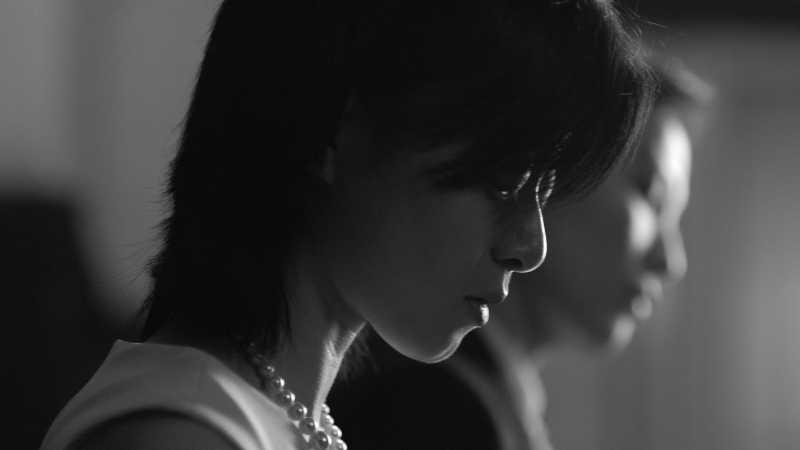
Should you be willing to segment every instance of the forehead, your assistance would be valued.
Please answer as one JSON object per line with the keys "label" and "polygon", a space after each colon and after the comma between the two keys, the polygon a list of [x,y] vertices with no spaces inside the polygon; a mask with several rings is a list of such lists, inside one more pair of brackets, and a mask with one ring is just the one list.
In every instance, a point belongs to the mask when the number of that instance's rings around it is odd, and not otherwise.
{"label": "forehead", "polygon": [[688,179],[691,169],[691,144],[687,130],[677,113],[666,109],[662,111],[655,111],[646,137],[630,168],[631,172],[641,175],[660,176],[666,180],[681,179]]}

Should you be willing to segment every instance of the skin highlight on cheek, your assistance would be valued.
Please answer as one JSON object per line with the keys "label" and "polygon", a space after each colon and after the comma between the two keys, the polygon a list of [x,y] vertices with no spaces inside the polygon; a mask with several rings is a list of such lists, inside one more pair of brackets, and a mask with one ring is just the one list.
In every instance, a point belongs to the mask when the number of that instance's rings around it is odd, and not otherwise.
{"label": "skin highlight on cheek", "polygon": [[630,221],[629,234],[630,252],[633,254],[643,254],[650,248],[657,237],[659,225],[658,224],[658,219],[651,206],[644,199],[631,198],[628,206]]}

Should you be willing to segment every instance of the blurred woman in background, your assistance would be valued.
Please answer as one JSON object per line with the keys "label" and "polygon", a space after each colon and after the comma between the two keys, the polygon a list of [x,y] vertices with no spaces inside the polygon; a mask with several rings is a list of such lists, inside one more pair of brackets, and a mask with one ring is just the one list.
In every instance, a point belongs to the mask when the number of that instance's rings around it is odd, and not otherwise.
{"label": "blurred woman in background", "polygon": [[[167,187],[171,211],[163,226],[163,248],[150,267],[154,285],[146,304],[143,343],[118,342],[91,381],[64,409],[45,438],[44,448],[205,448],[224,449],[347,448],[324,402],[349,347],[366,322],[398,352],[420,361],[435,362],[449,357],[469,331],[487,323],[489,304],[504,300],[512,272],[532,271],[543,260],[546,246],[540,205],[547,200],[560,201],[594,187],[618,162],[649,110],[649,77],[632,52],[611,7],[604,1],[475,0],[471,1],[297,2],[228,0],[223,2],[212,31]],[[552,190],[553,173],[564,174]]]}
{"label": "blurred woman in background", "polygon": [[[372,339],[378,375],[369,374],[334,389],[330,402],[340,410],[340,423],[347,427],[354,447],[365,448],[392,426],[407,431],[381,448],[552,449],[543,420],[545,395],[538,373],[540,360],[557,344],[579,339],[593,346],[623,348],[630,340],[635,320],[645,320],[662,291],[662,283],[678,281],[687,270],[679,222],[688,201],[691,147],[684,121],[690,111],[707,97],[708,87],[675,61],[653,59],[660,88],[644,140],[636,153],[595,192],[576,203],[557,208],[545,215],[549,231],[548,258],[535,272],[513,278],[508,301],[496,308],[496,320],[480,331],[467,336],[453,358],[440,365],[431,366],[404,361],[377,339]],[[385,415],[359,415],[368,401],[395,405]]]}
{"label": "blurred woman in background", "polygon": [[692,147],[687,126],[698,106],[708,102],[711,89],[675,59],[652,57],[659,83],[659,89],[645,138],[634,157],[604,183],[596,192],[579,202],[546,214],[547,224],[552,227],[548,260],[538,272],[515,280],[510,296],[521,300],[502,307],[503,329],[529,343],[548,343],[577,340],[588,346],[622,350],[630,343],[636,321],[646,320],[662,296],[664,284],[679,281],[686,272],[687,263],[680,227],[680,220],[688,202]]}
{"label": "blurred woman in background", "polygon": [[711,89],[675,59],[655,56],[650,59],[657,75],[659,89],[645,138],[636,153],[595,192],[583,200],[545,214],[550,233],[548,260],[537,272],[515,279],[510,292],[510,301],[498,309],[497,322],[485,330],[486,342],[498,365],[505,367],[514,407],[529,424],[527,428],[532,439],[543,443],[536,448],[549,448],[543,419],[546,397],[538,377],[538,369],[546,363],[547,356],[564,344],[620,352],[628,346],[637,323],[647,320],[662,297],[665,285],[676,283],[686,274],[687,264],[680,223],[689,198],[692,147],[687,126],[701,105],[709,101]]}

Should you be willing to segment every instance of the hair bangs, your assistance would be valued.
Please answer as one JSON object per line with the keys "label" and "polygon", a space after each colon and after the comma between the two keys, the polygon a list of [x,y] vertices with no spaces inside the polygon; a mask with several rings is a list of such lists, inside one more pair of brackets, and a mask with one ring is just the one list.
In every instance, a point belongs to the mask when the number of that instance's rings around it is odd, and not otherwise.
{"label": "hair bangs", "polygon": [[[633,42],[622,31],[616,15],[607,5],[583,1],[571,1],[549,6],[546,11],[528,11],[524,15],[510,7],[505,16],[514,15],[514,19],[503,21],[506,28],[513,21],[513,31],[494,39],[499,48],[492,48],[485,63],[494,68],[481,79],[452,92],[432,114],[436,118],[423,127],[428,137],[437,136],[432,145],[446,143],[448,139],[465,141],[468,147],[460,157],[435,168],[430,174],[443,189],[454,189],[490,183],[496,178],[511,176],[531,170],[534,177],[555,171],[556,180],[549,204],[558,204],[587,193],[600,184],[625,154],[641,137],[644,122],[651,107],[653,85],[648,69],[636,56]],[[549,26],[548,41],[519,38],[533,33],[530,27]],[[492,61],[491,55],[515,63],[504,67],[500,60]],[[591,20],[599,13],[608,17],[606,21]],[[589,15],[587,8],[598,8]]]}

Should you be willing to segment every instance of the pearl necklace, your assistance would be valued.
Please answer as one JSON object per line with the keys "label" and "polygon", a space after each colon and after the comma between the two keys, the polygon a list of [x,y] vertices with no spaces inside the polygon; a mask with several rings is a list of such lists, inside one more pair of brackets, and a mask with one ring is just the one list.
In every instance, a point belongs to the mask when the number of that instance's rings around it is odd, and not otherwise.
{"label": "pearl necklace", "polygon": [[322,426],[312,417],[313,413],[301,403],[296,401],[294,393],[285,388],[285,380],[276,374],[274,368],[267,363],[263,354],[259,353],[255,344],[251,342],[246,349],[249,361],[254,367],[268,398],[285,410],[289,418],[304,436],[308,435],[308,449],[313,450],[347,450],[347,444],[341,439],[342,433],[340,428],[334,424],[329,408],[326,404],[322,404]]}

